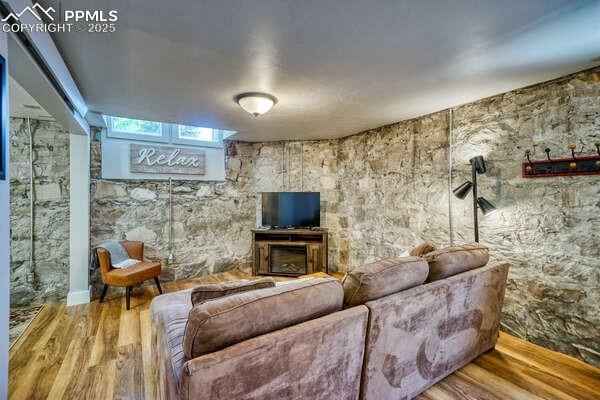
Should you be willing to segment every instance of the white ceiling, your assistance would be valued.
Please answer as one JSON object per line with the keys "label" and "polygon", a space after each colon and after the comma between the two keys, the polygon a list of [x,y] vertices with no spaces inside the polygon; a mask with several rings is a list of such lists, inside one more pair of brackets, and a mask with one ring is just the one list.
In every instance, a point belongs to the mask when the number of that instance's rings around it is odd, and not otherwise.
{"label": "white ceiling", "polygon": [[[238,139],[248,141],[327,138],[345,136],[367,129],[428,113],[559,76],[599,64],[600,48],[600,2],[565,0],[465,0],[459,1],[369,0],[202,0],[165,1],[161,0],[62,0],[61,9],[118,10],[117,33],[61,33],[53,37],[91,110],[108,114],[205,126],[238,131]],[[233,95],[247,91],[264,91],[276,96],[280,101],[270,113],[256,119],[242,111],[233,101]],[[40,3],[58,8],[58,1],[45,0]]]}

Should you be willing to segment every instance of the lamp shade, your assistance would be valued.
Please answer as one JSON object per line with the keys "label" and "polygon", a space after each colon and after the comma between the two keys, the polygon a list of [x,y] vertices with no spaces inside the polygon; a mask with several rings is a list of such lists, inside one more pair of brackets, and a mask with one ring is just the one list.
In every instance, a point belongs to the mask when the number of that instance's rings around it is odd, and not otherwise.
{"label": "lamp shade", "polygon": [[491,203],[484,198],[482,197],[478,197],[477,202],[479,207],[484,215],[488,215],[496,211],[496,207]]}
{"label": "lamp shade", "polygon": [[472,183],[469,181],[467,181],[462,184],[453,190],[454,195],[458,198],[463,199],[465,198],[470,191],[472,187]]}
{"label": "lamp shade", "polygon": [[474,166],[476,171],[481,174],[486,172],[486,167],[485,162],[483,156],[479,155],[474,157],[470,159],[471,164]]}
{"label": "lamp shade", "polygon": [[277,99],[273,96],[265,93],[253,92],[238,94],[234,99],[239,106],[247,112],[256,117],[257,117],[267,112],[277,103]]}

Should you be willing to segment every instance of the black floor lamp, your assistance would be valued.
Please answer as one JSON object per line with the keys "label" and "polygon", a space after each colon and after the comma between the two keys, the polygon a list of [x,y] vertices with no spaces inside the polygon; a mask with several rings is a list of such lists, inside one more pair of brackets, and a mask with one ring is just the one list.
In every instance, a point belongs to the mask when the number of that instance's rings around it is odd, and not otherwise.
{"label": "black floor lamp", "polygon": [[462,184],[453,190],[454,195],[463,200],[472,189],[473,195],[473,205],[474,227],[475,242],[479,242],[478,221],[478,214],[477,209],[480,208],[484,215],[488,215],[492,213],[496,210],[495,206],[483,197],[478,197],[477,188],[477,174],[482,174],[486,172],[485,162],[483,156],[476,156],[471,159],[470,160],[472,172],[472,181],[467,181]]}

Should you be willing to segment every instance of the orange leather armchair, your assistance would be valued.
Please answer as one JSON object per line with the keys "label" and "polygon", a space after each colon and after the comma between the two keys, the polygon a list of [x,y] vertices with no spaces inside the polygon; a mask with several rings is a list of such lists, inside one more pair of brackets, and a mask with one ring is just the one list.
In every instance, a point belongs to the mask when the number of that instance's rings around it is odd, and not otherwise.
{"label": "orange leather armchair", "polygon": [[136,241],[121,241],[121,243],[128,253],[130,258],[143,261],[130,267],[122,269],[113,268],[111,262],[109,252],[101,247],[96,248],[96,252],[104,286],[102,292],[100,302],[103,302],[105,296],[109,286],[126,287],[126,302],[127,310],[130,310],[130,299],[132,286],[139,284],[153,278],[161,295],[162,291],[158,277],[161,272],[161,266],[160,262],[147,262],[143,260],[144,243]]}

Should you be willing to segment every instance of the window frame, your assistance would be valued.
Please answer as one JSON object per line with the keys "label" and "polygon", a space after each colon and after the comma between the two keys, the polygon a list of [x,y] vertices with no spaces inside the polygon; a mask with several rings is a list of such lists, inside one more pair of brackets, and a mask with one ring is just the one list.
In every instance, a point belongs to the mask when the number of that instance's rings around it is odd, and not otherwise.
{"label": "window frame", "polygon": [[[155,122],[160,124],[161,134],[160,136],[150,135],[152,134],[135,133],[127,132],[113,129],[113,116],[106,116],[107,132],[107,137],[111,138],[131,140],[142,141],[156,142],[163,143],[169,143],[170,135],[170,128],[167,124],[157,121],[149,121],[151,122]],[[120,118],[125,118],[127,117],[117,117]],[[135,118],[126,118],[128,119],[133,119]]]}
{"label": "window frame", "polygon": [[[183,124],[166,123],[158,121],[149,121],[156,122],[161,124],[161,136],[155,136],[150,134],[136,133],[131,133],[117,130],[113,130],[113,124],[112,120],[113,116],[105,115],[106,127],[106,137],[112,139],[120,139],[132,141],[147,142],[153,142],[176,145],[182,145],[194,147],[209,148],[223,148],[225,147],[223,142],[226,130],[210,128],[205,128],[213,130],[213,137],[217,133],[219,141],[209,141],[181,138],[179,136],[179,126],[187,126]],[[122,119],[127,117],[118,117]]]}
{"label": "window frame", "polygon": [[223,140],[223,130],[216,129],[212,128],[207,128],[213,130],[213,138],[216,132],[218,136],[219,140],[217,141],[207,141],[191,139],[183,138],[179,138],[179,126],[186,126],[181,124],[173,124],[172,128],[171,137],[171,143],[192,146],[201,147],[205,147],[220,148],[224,147]]}

